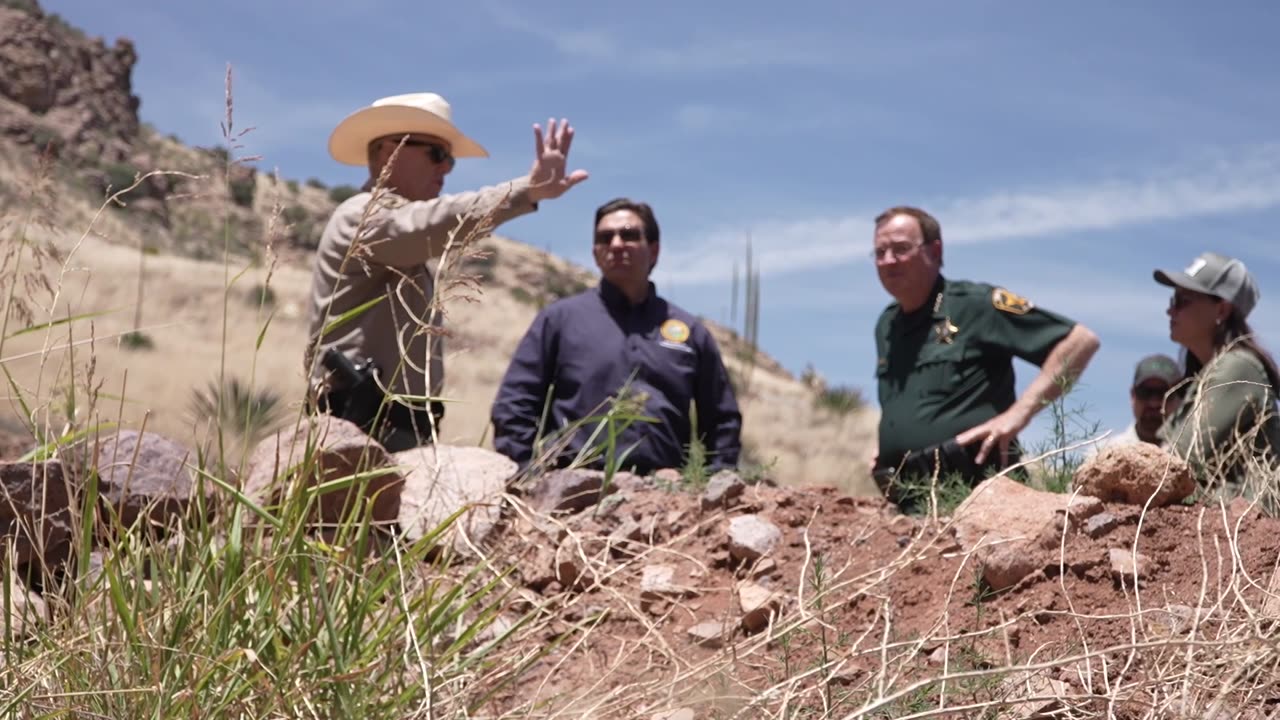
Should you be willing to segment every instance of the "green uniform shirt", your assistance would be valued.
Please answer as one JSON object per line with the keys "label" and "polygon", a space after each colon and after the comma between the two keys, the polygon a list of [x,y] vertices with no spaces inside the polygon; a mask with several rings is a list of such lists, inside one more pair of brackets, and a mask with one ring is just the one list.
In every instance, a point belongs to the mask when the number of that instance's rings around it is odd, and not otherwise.
{"label": "green uniform shirt", "polygon": [[985,284],[947,280],[940,275],[930,300],[921,309],[905,314],[896,302],[889,305],[878,319],[876,330],[878,396],[881,409],[879,429],[879,453],[881,466],[894,466],[906,452],[919,450],[947,440],[1007,410],[1016,401],[1013,361],[1015,356],[1040,366],[1053,348],[1076,324],[1060,315],[1035,307],[1031,302],[1008,291]]}
{"label": "green uniform shirt", "polygon": [[1237,346],[1219,354],[1190,380],[1184,400],[1158,433],[1170,450],[1190,463],[1203,487],[1210,489],[1221,481],[1227,494],[1253,496],[1259,488],[1243,487],[1252,465],[1262,471],[1259,475],[1271,475],[1267,471],[1274,463],[1274,454],[1280,447],[1280,420],[1276,414],[1276,396],[1262,363],[1251,351]]}

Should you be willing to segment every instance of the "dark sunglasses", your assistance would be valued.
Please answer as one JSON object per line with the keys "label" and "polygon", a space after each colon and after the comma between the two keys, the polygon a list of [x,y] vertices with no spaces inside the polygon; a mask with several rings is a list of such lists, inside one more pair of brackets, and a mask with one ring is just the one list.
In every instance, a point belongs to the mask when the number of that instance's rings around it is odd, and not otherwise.
{"label": "dark sunglasses", "polygon": [[1158,399],[1163,399],[1170,389],[1167,387],[1156,387],[1141,385],[1132,389],[1137,400],[1146,401]]}
{"label": "dark sunglasses", "polygon": [[1169,308],[1173,310],[1180,310],[1190,305],[1197,300],[1217,300],[1213,296],[1197,293],[1187,293],[1175,292],[1171,298],[1169,304]]}
{"label": "dark sunglasses", "polygon": [[640,228],[628,227],[624,227],[616,230],[596,230],[594,238],[595,244],[610,244],[615,236],[620,237],[624,243],[632,244],[641,242],[644,238],[643,232]]}
{"label": "dark sunglasses", "polygon": [[427,149],[429,157],[434,164],[453,164],[456,160],[443,145],[427,141],[410,139],[405,141],[404,145],[408,147],[415,147]]}

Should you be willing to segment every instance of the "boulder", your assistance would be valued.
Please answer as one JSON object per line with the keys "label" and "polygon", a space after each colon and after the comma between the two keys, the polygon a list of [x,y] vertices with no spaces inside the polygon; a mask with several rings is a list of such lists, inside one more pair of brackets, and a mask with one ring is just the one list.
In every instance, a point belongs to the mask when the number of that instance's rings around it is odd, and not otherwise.
{"label": "boulder", "polygon": [[1161,507],[1178,502],[1191,495],[1196,490],[1196,483],[1187,464],[1181,459],[1154,445],[1147,443],[1131,443],[1106,448],[1087,460],[1075,473],[1074,485],[1083,494],[1099,498],[1106,502],[1119,502],[1144,506],[1150,500],[1152,507]]}
{"label": "boulder", "polygon": [[458,511],[462,512],[442,537],[442,541],[464,556],[474,556],[473,548],[481,548],[499,525],[506,484],[516,475],[518,468],[515,462],[500,454],[480,447],[439,445],[415,448],[393,454],[393,460],[406,471],[398,512],[399,524],[409,540],[415,541],[434,531]]}
{"label": "boulder", "polygon": [[99,495],[103,504],[113,510],[124,527],[130,527],[145,514],[149,523],[158,526],[166,526],[171,518],[184,515],[201,489],[207,500],[214,495],[216,487],[213,483],[200,480],[193,468],[198,458],[193,450],[156,433],[122,430],[115,434],[101,438],[92,447],[95,467],[99,480]]}
{"label": "boulder", "polygon": [[0,525],[0,560],[8,558],[12,551],[17,569],[38,565],[52,570],[65,562],[70,552],[73,535],[71,524],[70,489],[60,460],[43,462],[24,462],[0,463]]}
{"label": "boulder", "polygon": [[277,504],[283,501],[289,488],[295,484],[313,488],[344,478],[360,475],[360,479],[351,483],[342,483],[321,493],[311,521],[323,523],[337,523],[358,507],[370,506],[374,522],[389,525],[398,519],[400,510],[400,494],[404,479],[383,447],[349,421],[324,414],[307,417],[294,427],[276,433],[259,443],[249,460],[247,477],[243,491],[258,503]]}
{"label": "boulder", "polygon": [[[128,158],[141,127],[138,115],[139,99],[131,89],[131,72],[138,58],[132,41],[119,39],[111,46],[70,27],[32,2],[26,9],[22,3],[0,3],[0,68],[0,96],[6,111],[0,114],[0,134],[24,136],[20,131],[34,125],[72,147],[77,155],[104,163],[119,162]],[[29,141],[36,145],[44,135],[28,131]]]}
{"label": "boulder", "polygon": [[995,477],[980,483],[953,514],[953,530],[963,549],[973,552],[976,560],[982,563],[984,579],[992,589],[999,590],[1012,586],[1025,577],[1058,560],[1057,556],[1064,522],[1078,527],[1103,510],[1101,502],[1095,498],[1052,493],[1036,490],[1006,477]]}

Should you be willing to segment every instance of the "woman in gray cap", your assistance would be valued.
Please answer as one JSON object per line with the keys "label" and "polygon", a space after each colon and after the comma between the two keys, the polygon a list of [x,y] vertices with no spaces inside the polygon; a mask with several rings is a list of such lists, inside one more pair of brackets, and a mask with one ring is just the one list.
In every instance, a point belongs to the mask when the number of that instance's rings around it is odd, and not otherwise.
{"label": "woman in gray cap", "polygon": [[1154,271],[1155,281],[1175,289],[1168,310],[1171,339],[1186,348],[1187,378],[1184,400],[1159,431],[1166,448],[1190,462],[1204,491],[1263,498],[1271,508],[1280,486],[1276,481],[1276,452],[1280,450],[1280,419],[1277,415],[1277,392],[1280,387],[1280,374],[1271,355],[1257,343],[1246,320],[1260,296],[1254,279],[1240,260],[1206,252],[1195,259],[1184,271]]}

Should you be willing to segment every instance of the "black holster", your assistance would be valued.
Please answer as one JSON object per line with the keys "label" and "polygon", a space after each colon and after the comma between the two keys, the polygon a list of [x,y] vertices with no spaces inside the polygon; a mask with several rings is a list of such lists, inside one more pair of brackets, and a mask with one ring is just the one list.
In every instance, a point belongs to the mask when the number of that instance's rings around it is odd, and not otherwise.
{"label": "black holster", "polygon": [[430,439],[433,420],[438,433],[444,413],[444,403],[432,400],[430,410],[413,408],[388,399],[377,382],[377,366],[370,360],[357,365],[336,349],[329,347],[322,356],[322,363],[336,381],[317,401],[319,410],[351,422],[371,436],[384,441],[389,430],[398,429],[416,433],[419,438]]}

